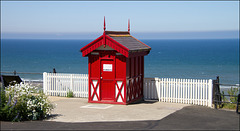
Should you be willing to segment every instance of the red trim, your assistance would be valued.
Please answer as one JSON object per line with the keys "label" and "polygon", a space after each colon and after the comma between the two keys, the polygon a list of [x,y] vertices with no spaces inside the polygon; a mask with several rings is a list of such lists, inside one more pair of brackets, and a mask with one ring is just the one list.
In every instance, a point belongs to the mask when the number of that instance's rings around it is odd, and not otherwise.
{"label": "red trim", "polygon": [[129,81],[128,79],[129,83],[128,90],[129,88],[128,96],[130,102],[133,98],[133,83],[131,78]]}
{"label": "red trim", "polygon": [[[107,42],[106,42],[108,46],[109,46],[118,52],[122,54],[126,57],[130,56],[128,55],[129,49],[124,46],[113,39],[107,35],[106,34],[106,38],[113,43]],[[116,45],[113,45],[114,44]]]}
{"label": "red trim", "polygon": [[116,87],[117,85],[118,93],[115,99],[116,103],[118,98],[120,96],[121,96],[123,103],[124,101],[124,99],[121,93],[122,87],[123,89],[124,81],[122,81],[122,83],[120,87],[119,89],[119,87],[116,81],[115,80]]}
{"label": "red trim", "polygon": [[[95,48],[91,48],[91,46],[103,39],[103,35],[99,37],[90,43],[80,49],[82,53],[82,55],[83,57],[87,55],[92,51],[97,48],[99,48],[95,46]],[[90,51],[89,49],[90,47]]]}
{"label": "red trim", "polygon": [[105,30],[103,34],[103,39],[102,43],[104,46],[105,49],[106,45],[106,35]]}
{"label": "red trim", "polygon": [[100,86],[98,86],[99,84],[99,79],[96,85],[95,87],[93,83],[92,81],[92,79],[90,84],[92,85],[93,89],[93,94],[91,96],[90,94],[90,99],[93,100],[94,95],[95,94],[99,102],[100,98],[99,95],[98,95],[96,90],[98,89],[96,88]]}
{"label": "red trim", "polygon": [[127,105],[129,103],[121,102],[112,102],[114,101],[110,102],[111,101],[107,102],[109,101],[87,101],[90,103],[99,103],[110,104],[114,104]]}
{"label": "red trim", "polygon": [[80,49],[82,52],[88,48],[92,45],[96,43],[98,41],[102,39],[103,35],[99,37],[90,43]]}
{"label": "red trim", "polygon": [[[82,48],[80,49],[82,53],[82,55],[83,57],[88,55],[90,53],[97,48],[102,45],[107,45],[112,48],[118,52],[122,54],[126,57],[130,56],[128,54],[129,49],[119,43],[104,33],[104,34],[95,40],[88,44]],[[102,41],[102,42],[99,41],[103,40]],[[110,41],[107,41],[108,40]],[[96,44],[97,43],[99,44]]]}
{"label": "red trim", "polygon": [[91,93],[91,84],[89,84],[90,82],[91,75],[90,71],[91,67],[90,60],[91,60],[89,57],[88,62],[88,101],[92,100],[90,99]]}
{"label": "red trim", "polygon": [[[126,86],[126,77],[125,77],[125,79],[124,79],[124,95],[125,97],[124,97],[124,102],[127,103],[127,86]],[[126,76],[126,75],[125,75]]]}
{"label": "red trim", "polygon": [[[140,97],[142,97],[142,92],[143,94],[142,88],[143,90],[142,85],[143,87],[142,83],[143,85],[142,80],[142,76],[141,74],[135,77],[129,78],[127,79],[129,83],[128,82],[127,89],[127,94],[126,98],[128,98],[130,99],[126,102],[128,103],[134,101]],[[138,81],[136,80],[137,78],[138,80]],[[138,97],[137,95],[138,93]]]}
{"label": "red trim", "polygon": [[138,96],[140,97],[135,98],[130,101],[129,101],[125,104],[129,104],[135,101],[139,100],[143,98],[143,95]]}

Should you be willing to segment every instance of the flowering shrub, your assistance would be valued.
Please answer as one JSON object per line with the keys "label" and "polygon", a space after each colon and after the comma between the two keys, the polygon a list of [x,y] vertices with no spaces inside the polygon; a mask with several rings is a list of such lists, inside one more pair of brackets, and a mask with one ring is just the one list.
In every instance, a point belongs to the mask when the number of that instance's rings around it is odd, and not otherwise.
{"label": "flowering shrub", "polygon": [[53,109],[53,105],[49,102],[46,95],[41,91],[37,90],[37,87],[35,87],[29,84],[25,84],[21,83],[19,84],[15,84],[7,87],[4,89],[6,90],[1,92],[1,107],[0,114],[1,120],[17,121],[28,120],[38,120],[43,119],[49,116],[52,109]]}

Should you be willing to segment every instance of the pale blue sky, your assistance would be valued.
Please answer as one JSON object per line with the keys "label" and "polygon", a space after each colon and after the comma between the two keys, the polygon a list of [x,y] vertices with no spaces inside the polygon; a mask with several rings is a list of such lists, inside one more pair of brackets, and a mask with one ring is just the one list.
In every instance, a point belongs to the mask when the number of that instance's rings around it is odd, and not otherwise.
{"label": "pale blue sky", "polygon": [[[150,2],[138,1],[134,1],[130,2],[124,1],[111,2],[107,1],[102,2],[90,1],[83,2],[79,1],[73,1],[69,2],[63,1],[49,1],[45,2],[41,1],[35,2],[9,2],[3,1],[1,5],[1,32],[3,38],[72,38],[93,38],[99,36],[103,31],[103,17],[106,17],[107,30],[127,30],[127,20],[130,19],[131,23],[131,33],[141,38],[148,38],[152,37],[156,38],[160,38],[197,37],[209,37],[206,32],[210,33],[210,37],[231,38],[239,37],[239,3],[236,1],[225,2],[227,1],[215,1],[211,2],[203,1],[199,1],[195,2],[191,1],[182,1],[178,2],[170,1],[154,1]],[[197,33],[194,37],[192,33],[193,32]],[[185,36],[184,37],[184,33],[189,35]]]}

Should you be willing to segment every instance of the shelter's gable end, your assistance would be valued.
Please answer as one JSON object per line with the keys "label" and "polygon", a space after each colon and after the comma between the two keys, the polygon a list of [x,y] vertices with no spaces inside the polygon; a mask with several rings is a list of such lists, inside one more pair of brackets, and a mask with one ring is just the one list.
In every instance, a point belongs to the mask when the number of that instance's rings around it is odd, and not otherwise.
{"label": "shelter's gable end", "polygon": [[106,36],[107,40],[106,38],[106,45],[107,45],[112,48],[126,57],[128,57],[129,53],[128,55],[129,49],[119,43],[110,37],[108,36]]}
{"label": "shelter's gable end", "polygon": [[81,49],[82,55],[83,57],[88,55],[90,53],[95,50],[101,46],[105,44],[112,48],[113,49],[127,57],[128,57],[128,53],[129,49],[119,43],[110,37],[106,35],[105,36],[103,35],[101,36],[92,42],[88,44],[82,48]]}
{"label": "shelter's gable end", "polygon": [[100,37],[88,44],[82,48],[80,49],[82,53],[83,58],[85,56],[86,56],[94,50],[104,44],[103,41],[103,36],[100,36]]}

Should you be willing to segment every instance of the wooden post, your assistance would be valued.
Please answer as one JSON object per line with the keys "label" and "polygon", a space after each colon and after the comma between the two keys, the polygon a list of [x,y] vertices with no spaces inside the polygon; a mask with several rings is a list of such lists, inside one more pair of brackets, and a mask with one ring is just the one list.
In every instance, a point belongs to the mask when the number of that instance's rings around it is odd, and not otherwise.
{"label": "wooden post", "polygon": [[70,91],[74,92],[73,91],[73,74],[71,74],[70,77]]}
{"label": "wooden post", "polygon": [[47,73],[45,71],[43,74],[43,91],[46,95],[47,91],[46,93],[47,89],[46,90],[47,86],[47,84],[46,86],[47,82]]}
{"label": "wooden post", "polygon": [[219,79],[219,75],[218,77],[217,75],[216,80],[213,80],[213,92],[212,90],[213,99],[212,100],[215,107],[216,110],[217,108],[217,104],[218,106],[220,102],[218,101],[221,101],[221,96],[219,84],[220,83]]}
{"label": "wooden post", "polygon": [[215,107],[216,110],[217,108],[217,104],[218,106],[220,102],[218,101],[222,101],[221,100],[220,85],[219,86],[220,81],[219,80],[219,76],[217,76],[215,81],[214,79],[213,82],[213,86],[212,97],[213,95],[212,101]]}
{"label": "wooden post", "polygon": [[212,100],[213,94],[212,96],[213,86],[213,82],[210,78],[208,84],[208,92],[209,90],[208,95],[208,107],[212,107]]}
{"label": "wooden post", "polygon": [[238,111],[239,111],[239,107],[240,99],[240,94],[239,92],[238,97],[236,107],[236,113],[240,114]]}
{"label": "wooden post", "polygon": [[155,82],[157,95],[158,100],[160,101],[160,89],[159,82],[159,78],[155,77],[154,80],[155,78]]}

